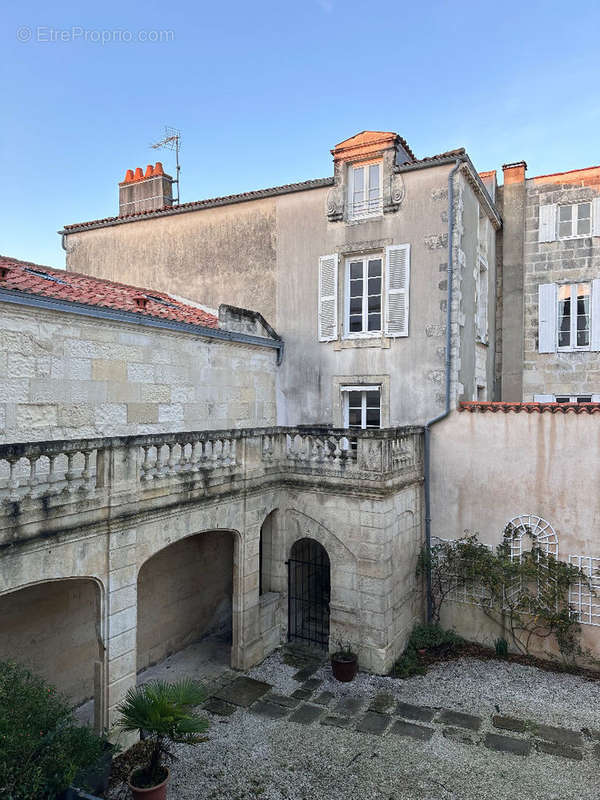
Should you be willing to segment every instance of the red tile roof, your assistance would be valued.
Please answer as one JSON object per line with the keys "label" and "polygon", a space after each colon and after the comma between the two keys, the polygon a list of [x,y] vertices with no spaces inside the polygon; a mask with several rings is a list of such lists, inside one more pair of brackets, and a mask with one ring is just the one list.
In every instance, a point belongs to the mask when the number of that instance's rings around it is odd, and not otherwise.
{"label": "red tile roof", "polygon": [[0,289],[17,291],[66,301],[136,313],[145,316],[178,321],[210,328],[218,328],[218,317],[194,306],[177,300],[165,293],[114,282],[81,274],[39,265],[0,255]]}
{"label": "red tile roof", "polygon": [[472,412],[490,412],[517,413],[524,412],[529,414],[534,413],[550,413],[554,414],[559,413],[565,414],[571,412],[577,414],[585,413],[589,414],[600,413],[600,403],[550,403],[528,402],[492,402],[470,401],[462,401],[459,405],[458,410],[462,412],[467,411]]}

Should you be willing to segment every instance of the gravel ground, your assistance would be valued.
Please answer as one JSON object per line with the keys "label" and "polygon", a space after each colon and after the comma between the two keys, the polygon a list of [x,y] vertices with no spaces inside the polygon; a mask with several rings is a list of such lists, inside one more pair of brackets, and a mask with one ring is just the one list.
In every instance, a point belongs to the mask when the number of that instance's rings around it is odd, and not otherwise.
{"label": "gravel ground", "polygon": [[[167,800],[331,800],[348,797],[364,800],[490,800],[597,800],[600,796],[599,759],[588,750],[582,763],[537,753],[525,758],[491,751],[480,745],[461,744],[444,738],[438,731],[428,744],[389,734],[381,737],[313,724],[308,727],[283,720],[271,721],[239,709],[228,718],[212,716],[208,742],[196,748],[179,747],[179,761],[174,765]],[[427,675],[403,680],[360,674],[352,684],[338,684],[325,666],[314,675],[325,680],[321,690],[332,691],[336,696],[357,695],[373,696],[382,690],[408,702],[453,708],[489,716],[497,703],[503,713],[578,729],[585,726],[600,728],[600,684],[574,676],[554,674],[519,665],[466,658],[432,667]],[[278,691],[288,693],[299,686],[291,677],[298,669],[284,664],[278,652],[248,674],[273,684]]]}

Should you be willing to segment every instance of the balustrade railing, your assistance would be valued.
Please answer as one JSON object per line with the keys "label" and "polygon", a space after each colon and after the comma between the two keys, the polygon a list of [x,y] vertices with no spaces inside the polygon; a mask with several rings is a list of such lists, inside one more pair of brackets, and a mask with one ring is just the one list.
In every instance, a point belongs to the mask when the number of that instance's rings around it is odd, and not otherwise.
{"label": "balustrade railing", "polygon": [[167,433],[139,436],[8,444],[0,445],[0,501],[10,504],[37,498],[63,498],[67,501],[92,497],[97,492],[117,493],[127,491],[143,492],[152,487],[170,486],[184,480],[192,487],[205,485],[207,481],[259,480],[263,476],[279,472],[329,476],[342,476],[372,479],[386,479],[421,466],[421,430],[417,428],[371,430],[367,431],[301,427]]}

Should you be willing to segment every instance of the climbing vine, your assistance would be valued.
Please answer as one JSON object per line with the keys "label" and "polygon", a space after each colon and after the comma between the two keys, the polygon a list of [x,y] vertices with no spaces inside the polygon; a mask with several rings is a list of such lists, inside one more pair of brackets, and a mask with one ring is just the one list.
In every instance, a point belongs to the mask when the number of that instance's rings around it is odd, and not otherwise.
{"label": "climbing vine", "polygon": [[[530,530],[518,531],[510,525],[505,529],[502,543],[494,550],[481,543],[475,533],[453,541],[441,541],[421,551],[416,572],[423,576],[430,570],[431,582],[432,621],[438,625],[443,604],[449,599],[459,599],[479,606],[485,614],[499,624],[517,649],[529,656],[532,643],[541,640],[554,640],[565,663],[572,663],[577,656],[585,655],[579,644],[580,625],[576,614],[569,605],[569,588],[575,584],[583,584],[589,592],[593,591],[589,577],[580,569],[555,557],[537,544],[533,534]],[[517,535],[530,538],[530,549],[524,548],[517,558],[512,553],[512,544]]]}

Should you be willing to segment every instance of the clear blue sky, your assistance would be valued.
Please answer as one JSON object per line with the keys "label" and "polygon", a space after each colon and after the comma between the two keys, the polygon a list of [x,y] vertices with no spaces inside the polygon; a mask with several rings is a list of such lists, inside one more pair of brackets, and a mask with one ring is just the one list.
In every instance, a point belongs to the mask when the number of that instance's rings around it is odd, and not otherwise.
{"label": "clear blue sky", "polygon": [[[117,183],[128,169],[157,159],[148,146],[168,124],[182,129],[182,200],[188,201],[333,174],[329,148],[362,129],[393,130],[404,136],[419,157],[465,145],[478,170],[499,169],[504,162],[526,159],[530,176],[600,163],[600,83],[598,79],[598,38],[600,10],[597,0],[474,2],[342,2],[338,0],[304,0],[300,2],[149,2],[12,3],[4,7],[0,44],[2,105],[1,132],[0,253],[61,267],[65,260],[56,231],[65,224],[117,214]],[[164,42],[136,41],[141,30],[152,40],[155,31],[170,31]],[[103,44],[96,41],[102,34],[123,39]]]}

